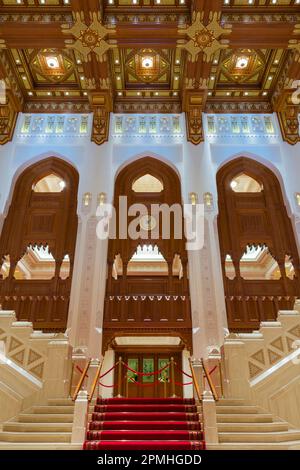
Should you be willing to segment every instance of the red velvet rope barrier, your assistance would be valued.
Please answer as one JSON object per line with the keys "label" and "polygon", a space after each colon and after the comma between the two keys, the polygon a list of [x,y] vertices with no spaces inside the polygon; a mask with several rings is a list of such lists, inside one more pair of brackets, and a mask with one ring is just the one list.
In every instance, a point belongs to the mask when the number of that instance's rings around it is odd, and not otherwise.
{"label": "red velvet rope barrier", "polygon": [[177,370],[187,377],[189,378],[193,378],[192,375],[189,374],[182,370],[178,367],[177,363],[174,363],[176,368],[177,368]]}
{"label": "red velvet rope barrier", "polygon": [[100,380],[111,372],[117,367],[118,363],[117,362],[114,366],[102,375],[99,377],[99,381]]}
{"label": "red velvet rope barrier", "polygon": [[132,369],[126,364],[123,362],[124,367],[128,370],[138,375],[143,376],[149,376],[158,375],[162,372],[168,368],[169,368],[170,364],[170,363],[163,368],[158,371],[151,373],[144,373],[136,371]]}

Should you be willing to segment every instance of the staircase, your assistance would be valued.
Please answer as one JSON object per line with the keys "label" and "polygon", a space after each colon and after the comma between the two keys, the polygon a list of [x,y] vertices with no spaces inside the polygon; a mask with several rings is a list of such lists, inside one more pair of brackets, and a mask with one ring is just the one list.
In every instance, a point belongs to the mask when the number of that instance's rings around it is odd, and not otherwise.
{"label": "staircase", "polygon": [[237,449],[246,450],[277,450],[300,449],[300,430],[293,430],[288,423],[280,419],[275,417],[270,413],[263,410],[259,407],[242,400],[238,400],[222,399],[217,404],[217,418],[219,437],[219,444],[207,446],[209,450],[239,450]]}
{"label": "staircase", "polygon": [[37,449],[51,450],[80,449],[80,446],[71,445],[71,437],[73,418],[74,406],[71,399],[52,399],[45,405],[34,406],[30,410],[21,413],[14,419],[3,424],[2,432],[0,432],[0,450],[39,450]]}
{"label": "staircase", "polygon": [[89,424],[87,435],[87,439],[84,444],[84,450],[200,450],[205,449],[205,444],[195,401],[191,399],[170,398],[166,399],[153,398],[145,399],[137,399],[113,398],[105,400],[99,398],[92,414],[92,420]]}

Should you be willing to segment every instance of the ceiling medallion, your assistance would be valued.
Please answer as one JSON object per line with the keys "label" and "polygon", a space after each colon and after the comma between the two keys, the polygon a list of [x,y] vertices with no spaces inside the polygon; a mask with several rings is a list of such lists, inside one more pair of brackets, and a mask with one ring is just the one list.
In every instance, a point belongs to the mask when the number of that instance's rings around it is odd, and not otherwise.
{"label": "ceiling medallion", "polygon": [[190,41],[183,45],[178,43],[178,47],[182,47],[190,53],[192,57],[192,61],[195,62],[198,54],[203,51],[205,61],[210,62],[213,56],[219,49],[228,47],[227,40],[219,39],[221,35],[230,34],[232,30],[229,28],[224,28],[220,26],[218,18],[219,18],[218,12],[210,12],[211,21],[206,27],[202,22],[203,14],[197,13],[195,20],[191,26],[185,30],[179,29],[180,33],[185,33],[190,37]]}
{"label": "ceiling medallion", "polygon": [[87,63],[91,58],[90,54],[94,52],[99,59],[111,48],[117,46],[109,44],[104,38],[109,34],[117,32],[113,29],[104,28],[98,18],[97,13],[91,14],[92,23],[89,26],[82,22],[80,13],[76,13],[76,22],[70,29],[69,25],[62,25],[62,32],[66,34],[72,34],[75,38],[72,40],[67,39],[65,42],[67,48],[74,49],[81,54],[83,58]]}

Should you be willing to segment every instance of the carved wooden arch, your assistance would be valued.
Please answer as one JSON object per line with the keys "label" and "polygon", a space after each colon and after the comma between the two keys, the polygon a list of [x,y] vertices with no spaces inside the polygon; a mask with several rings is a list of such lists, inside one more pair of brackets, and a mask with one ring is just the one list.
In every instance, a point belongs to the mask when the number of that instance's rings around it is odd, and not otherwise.
{"label": "carved wooden arch", "polygon": [[[187,275],[187,257],[184,234],[182,239],[175,241],[171,227],[171,240],[141,238],[137,240],[121,239],[110,240],[108,251],[108,274],[103,327],[105,340],[103,346],[108,345],[115,335],[136,334],[162,335],[179,334],[187,345],[192,345],[191,336],[192,328],[189,289]],[[117,218],[119,217],[118,197],[123,195],[128,197],[128,206],[137,203],[143,203],[148,209],[151,204],[182,205],[180,180],[177,174],[169,165],[151,157],[144,157],[130,164],[121,170],[116,179],[114,198]],[[168,264],[168,275],[144,276],[131,275],[127,277],[127,269],[128,263],[139,245],[157,245]],[[147,174],[153,175],[163,183],[164,191],[157,193],[135,193],[132,189],[133,182]],[[123,275],[116,280],[112,276],[112,269],[115,257],[118,253],[121,257],[123,262]],[[173,262],[175,254],[180,255],[183,269],[183,279],[173,276]]]}
{"label": "carved wooden arch", "polygon": [[[148,208],[153,204],[167,204],[171,206],[174,204],[182,204],[180,179],[175,170],[165,163],[151,157],[144,157],[126,166],[117,176],[115,186],[114,202],[117,212],[117,219],[119,214],[118,207],[118,200],[119,196],[126,195],[128,199],[128,207],[133,204],[138,203],[142,203]],[[181,240],[177,240],[165,241],[160,239],[151,241],[149,244],[156,244],[164,256],[166,260],[170,260],[174,254],[179,254],[184,259],[186,258],[185,247],[185,239]],[[112,259],[118,252],[127,263],[139,244],[144,244],[143,239],[139,239],[128,244],[128,240],[116,240],[109,245],[109,259]],[[132,190],[132,186],[135,181],[146,174],[150,174],[162,182],[164,188],[162,192],[158,193],[136,193]]]}
{"label": "carved wooden arch", "polygon": [[[8,279],[0,280],[0,297],[3,308],[15,310],[19,320],[32,321],[35,328],[60,331],[66,328],[77,232],[78,223],[77,214],[77,197],[79,178],[77,170],[70,164],[56,157],[49,157],[30,166],[23,171],[16,181],[10,206],[4,223],[0,240],[0,258],[8,254],[10,258],[10,271]],[[29,245],[48,246],[55,260],[55,274],[53,280],[14,280],[14,274],[17,263],[21,259]],[[44,177],[53,173],[65,181],[66,185],[61,193],[35,193],[33,189],[35,184]],[[65,280],[60,279],[59,274],[65,254],[70,257],[70,277]]]}
{"label": "carved wooden arch", "polygon": [[[271,170],[262,164],[250,158],[241,157],[224,165],[217,174],[217,180],[219,207],[218,226],[222,265],[226,299],[229,328],[233,331],[250,330],[258,328],[260,321],[277,319],[279,309],[292,309],[296,297],[300,296],[300,268],[299,257],[293,229],[284,201],[279,180]],[[248,244],[259,245],[266,244],[279,266],[282,278],[278,280],[246,280],[241,277],[240,270],[240,260]],[[253,178],[263,185],[262,191],[255,193],[240,193],[234,192],[230,185],[233,179],[243,173]],[[237,278],[231,280],[225,276],[225,260],[227,254],[231,255]],[[292,280],[287,278],[285,270],[285,255],[290,255],[295,269],[296,277]]]}

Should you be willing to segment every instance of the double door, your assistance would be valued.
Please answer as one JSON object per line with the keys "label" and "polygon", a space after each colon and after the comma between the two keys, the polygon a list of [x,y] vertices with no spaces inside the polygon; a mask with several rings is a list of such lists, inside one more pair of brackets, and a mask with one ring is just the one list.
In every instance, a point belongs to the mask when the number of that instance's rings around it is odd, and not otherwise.
{"label": "double door", "polygon": [[[182,381],[182,374],[180,373],[182,361],[181,360],[181,353],[160,352],[158,353],[127,353],[119,354],[124,362],[129,368],[122,367],[122,396],[130,398],[139,398],[137,397],[152,398],[154,397],[165,398],[175,395],[182,398],[182,387],[179,385]],[[116,367],[115,383],[118,383],[119,377],[119,371]],[[174,366],[172,366],[171,358],[174,358]]]}

